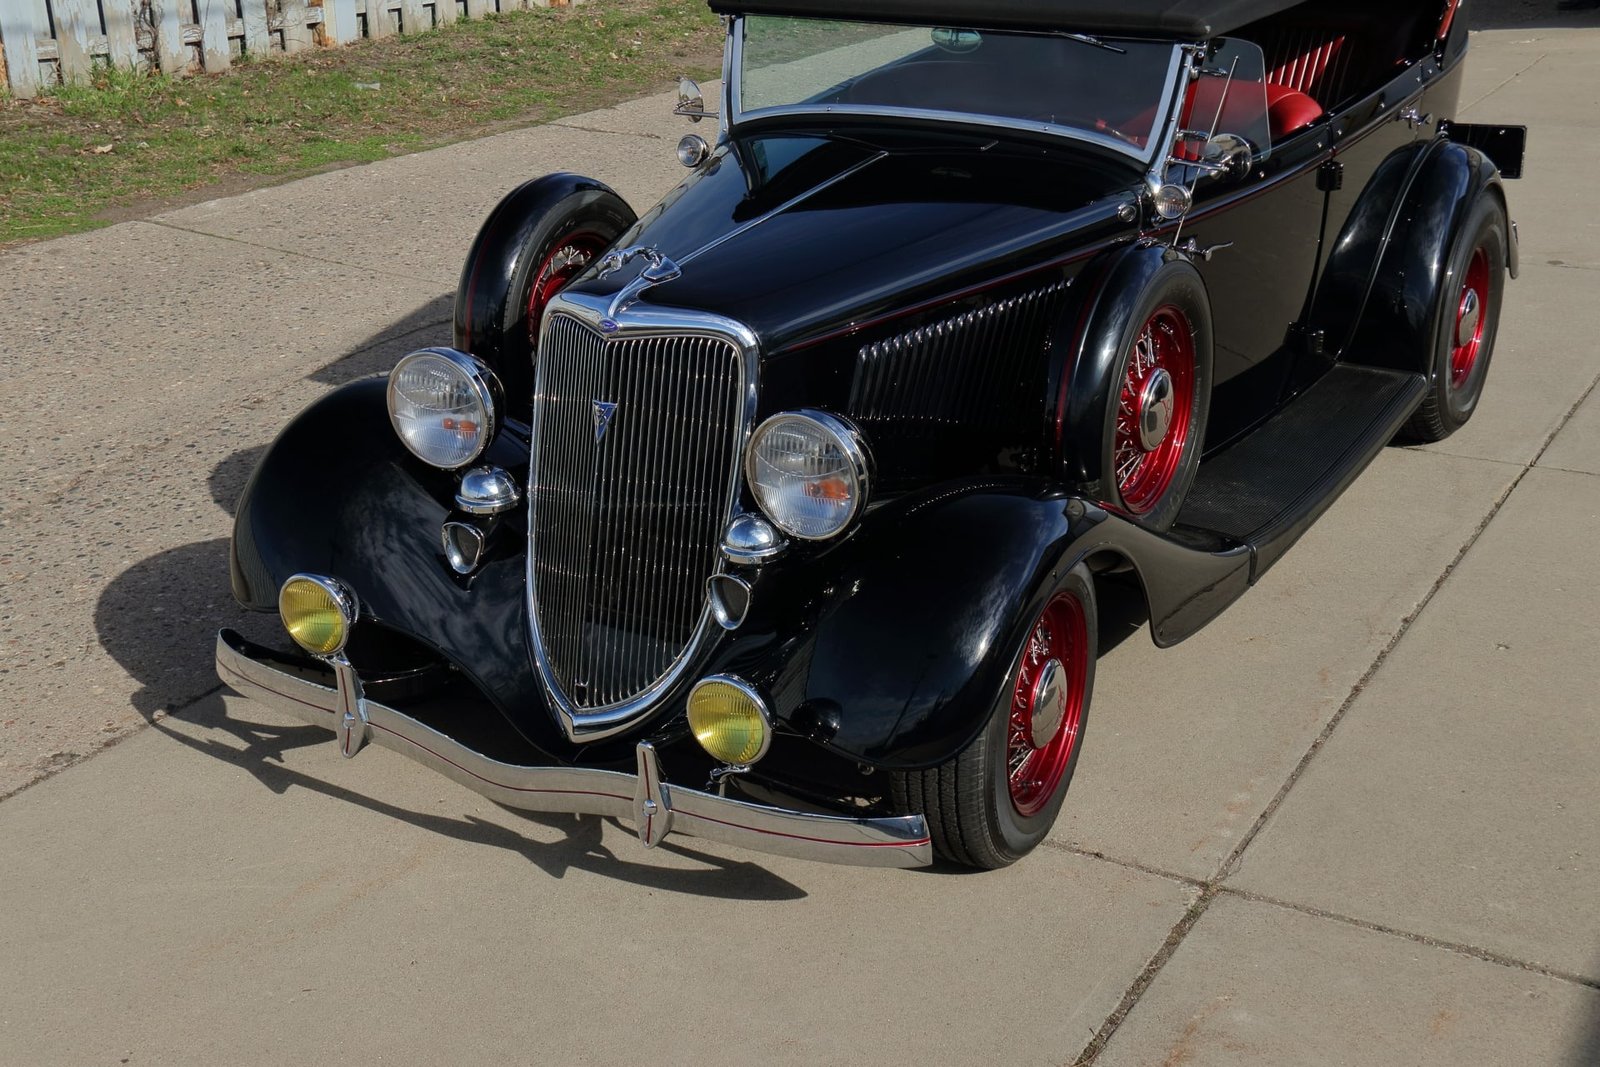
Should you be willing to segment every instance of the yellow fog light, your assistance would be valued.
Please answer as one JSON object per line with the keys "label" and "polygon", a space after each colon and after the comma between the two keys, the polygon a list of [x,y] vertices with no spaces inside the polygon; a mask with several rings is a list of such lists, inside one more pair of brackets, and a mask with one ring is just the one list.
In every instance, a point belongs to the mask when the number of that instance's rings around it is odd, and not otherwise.
{"label": "yellow fog light", "polygon": [[771,729],[767,710],[761,698],[749,684],[733,676],[721,675],[703,679],[690,691],[687,707],[689,725],[697,740],[712,757],[723,763],[738,766],[750,765],[765,755],[770,743]]}
{"label": "yellow fog light", "polygon": [[335,580],[307,574],[297,574],[286,581],[280,591],[279,604],[280,616],[292,638],[307,651],[320,656],[330,656],[342,651],[358,612],[354,594]]}

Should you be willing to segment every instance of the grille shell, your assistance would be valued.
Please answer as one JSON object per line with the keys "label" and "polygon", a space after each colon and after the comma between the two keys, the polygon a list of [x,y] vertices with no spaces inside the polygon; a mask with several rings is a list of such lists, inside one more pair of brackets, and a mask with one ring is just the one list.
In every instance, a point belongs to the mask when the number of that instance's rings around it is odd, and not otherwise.
{"label": "grille shell", "polygon": [[[706,580],[724,569],[718,543],[737,502],[739,462],[751,415],[750,346],[737,333],[711,328],[663,329],[633,328],[609,337],[579,317],[553,310],[546,321],[537,359],[529,497],[529,614],[536,664],[572,736],[604,737],[631,724],[677,679],[713,628],[706,596]],[[617,405],[598,441],[596,400]]]}

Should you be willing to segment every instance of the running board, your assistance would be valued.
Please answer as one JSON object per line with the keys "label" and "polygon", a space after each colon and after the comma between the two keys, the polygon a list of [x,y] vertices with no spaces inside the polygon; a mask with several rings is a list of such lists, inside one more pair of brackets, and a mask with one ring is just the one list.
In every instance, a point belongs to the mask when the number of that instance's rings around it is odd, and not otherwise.
{"label": "running board", "polygon": [[1398,433],[1424,397],[1428,385],[1423,375],[1340,363],[1248,436],[1202,464],[1176,523],[1248,545],[1251,555],[1249,582],[1253,584],[1295,543]]}

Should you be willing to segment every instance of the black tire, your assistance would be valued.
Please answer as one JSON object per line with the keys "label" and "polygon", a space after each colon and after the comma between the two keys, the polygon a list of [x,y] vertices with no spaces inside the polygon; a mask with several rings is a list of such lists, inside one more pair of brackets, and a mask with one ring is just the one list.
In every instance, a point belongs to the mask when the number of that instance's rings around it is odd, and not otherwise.
{"label": "black tire", "polygon": [[[1032,600],[1025,618],[1031,622],[1017,640],[1004,690],[997,696],[984,730],[959,755],[929,770],[896,773],[891,781],[893,802],[899,810],[925,815],[936,852],[945,859],[970,867],[996,869],[1015,862],[1039,844],[1049,832],[1061,808],[1081,751],[1092,691],[1098,644],[1094,582],[1087,567],[1080,564]],[[1033,645],[1041,626],[1071,631],[1071,621],[1059,626],[1061,604],[1071,602],[1083,627],[1072,633],[1073,651],[1062,669],[1068,697],[1059,727],[1042,747],[1029,742],[1013,745],[1014,730],[1029,711],[1015,703],[1021,690],[1039,691],[1041,668],[1051,659],[1063,664],[1059,656],[1039,657]],[[1055,782],[1025,780],[1029,760],[1037,757]],[[1019,754],[1023,760],[1018,785],[1013,783],[1012,764]],[[1065,743],[1069,746],[1060,753],[1053,747]]]}
{"label": "black tire", "polygon": [[[1504,210],[1497,197],[1487,193],[1478,196],[1451,246],[1436,302],[1428,367],[1430,379],[1428,392],[1400,435],[1404,440],[1423,443],[1444,440],[1471,419],[1482,393],[1492,355],[1506,277],[1508,227]],[[1466,314],[1469,292],[1477,305],[1470,321]],[[1462,341],[1463,327],[1475,324],[1466,343]]]}
{"label": "black tire", "polygon": [[[524,415],[531,400],[533,357],[541,315],[549,296],[572,279],[615,243],[637,220],[627,203],[600,183],[571,174],[554,174],[525,183],[502,199],[481,228],[466,259],[455,299],[455,345],[485,361],[501,377],[512,410]],[[576,255],[562,256],[563,250],[576,250]]]}

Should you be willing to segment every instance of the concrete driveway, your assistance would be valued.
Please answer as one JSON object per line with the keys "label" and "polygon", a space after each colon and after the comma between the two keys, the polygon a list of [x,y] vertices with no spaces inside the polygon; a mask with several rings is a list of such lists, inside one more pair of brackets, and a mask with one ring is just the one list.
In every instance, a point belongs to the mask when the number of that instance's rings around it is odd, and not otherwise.
{"label": "concrete driveway", "polygon": [[1600,1064],[1600,396],[1600,222],[1588,195],[1600,166],[1600,17],[1527,2],[1479,12],[1461,118],[1532,125],[1527,178],[1509,187],[1522,238],[1523,277],[1510,288],[1487,396],[1471,426],[1439,447],[1389,450],[1261,585],[1203,634],[1164,653],[1136,634],[1103,657],[1089,742],[1065,814],[1047,847],[1003,873],[870,872],[770,859],[683,839],[646,854],[628,830],[593,819],[517,816],[380,749],[345,763],[325,734],[278,718],[219,689],[209,663],[218,624],[270,636],[274,620],[240,616],[226,592],[228,515],[244,478],[279,426],[315,396],[449,334],[449,302],[465,247],[488,208],[518,179],[559,168],[596,174],[643,207],[679,179],[665,97],[222,200],[0,255],[0,440],[8,473],[0,497],[0,858],[0,1064],[496,1062],[603,1063],[955,1063],[1151,1065]]}

